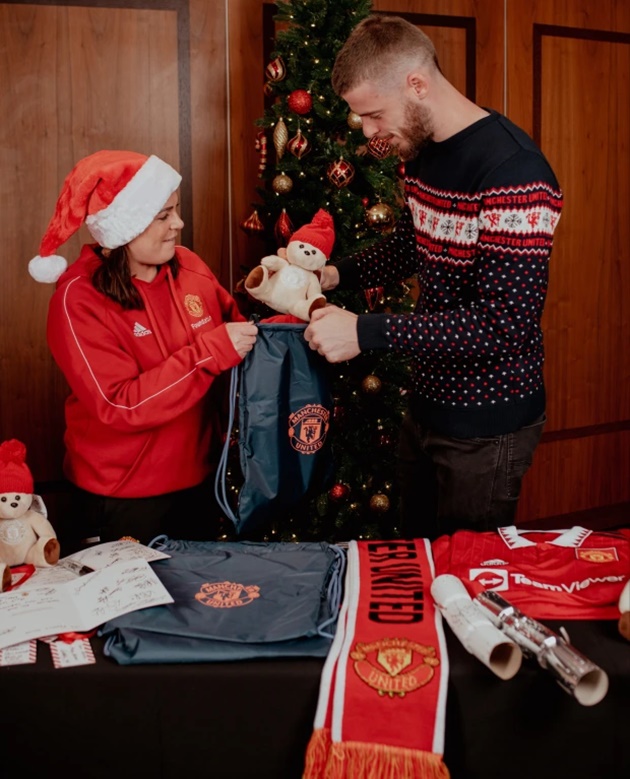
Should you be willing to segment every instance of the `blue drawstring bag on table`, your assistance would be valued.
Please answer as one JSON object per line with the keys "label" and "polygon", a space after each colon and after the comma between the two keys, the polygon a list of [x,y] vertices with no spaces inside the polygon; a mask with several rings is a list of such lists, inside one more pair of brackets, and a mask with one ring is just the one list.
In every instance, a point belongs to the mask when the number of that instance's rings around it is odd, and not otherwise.
{"label": "blue drawstring bag on table", "polygon": [[284,543],[236,542],[206,542],[175,540],[161,536],[149,544],[170,556],[152,563],[152,568],[173,599],[172,603],[138,610],[116,617],[103,625],[99,634],[106,639],[104,653],[120,664],[215,662],[276,657],[326,657],[334,637],[342,599],[345,570],[345,553],[340,547],[323,542]]}
{"label": "blue drawstring bag on table", "polygon": [[[329,487],[332,481],[333,465],[329,431],[333,408],[333,402],[326,360],[310,348],[304,337],[305,324],[283,323],[261,323],[255,346],[241,364],[232,370],[228,430],[215,481],[215,492],[219,505],[234,525],[238,535],[242,536],[272,520],[286,516],[308,502],[310,498]],[[226,479],[231,432],[237,412],[239,457],[243,480],[235,511],[227,500]]]}

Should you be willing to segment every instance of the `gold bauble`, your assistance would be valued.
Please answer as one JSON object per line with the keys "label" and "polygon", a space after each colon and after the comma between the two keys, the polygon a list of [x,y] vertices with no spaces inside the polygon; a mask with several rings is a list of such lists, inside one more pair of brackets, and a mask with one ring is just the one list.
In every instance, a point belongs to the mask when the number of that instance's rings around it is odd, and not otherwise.
{"label": "gold bauble", "polygon": [[347,117],[347,123],[350,128],[354,130],[362,129],[362,119],[360,115],[350,110]]}
{"label": "gold bauble", "polygon": [[291,191],[293,184],[292,180],[287,174],[281,173],[274,177],[272,183],[272,187],[275,192],[279,194],[285,194]]}
{"label": "gold bauble", "polygon": [[382,387],[382,382],[377,376],[373,375],[368,375],[362,380],[361,384],[361,388],[364,393],[369,394],[375,394],[379,393]]}
{"label": "gold bauble", "polygon": [[284,118],[280,118],[277,123],[273,133],[273,141],[276,151],[278,160],[282,159],[288,140],[288,131],[283,119]]}
{"label": "gold bauble", "polygon": [[366,211],[366,220],[370,227],[379,230],[385,230],[393,226],[395,219],[394,211],[388,204],[379,202]]}
{"label": "gold bauble", "polygon": [[370,499],[369,504],[372,511],[379,513],[384,513],[388,511],[390,507],[390,501],[387,495],[380,493],[375,493]]}

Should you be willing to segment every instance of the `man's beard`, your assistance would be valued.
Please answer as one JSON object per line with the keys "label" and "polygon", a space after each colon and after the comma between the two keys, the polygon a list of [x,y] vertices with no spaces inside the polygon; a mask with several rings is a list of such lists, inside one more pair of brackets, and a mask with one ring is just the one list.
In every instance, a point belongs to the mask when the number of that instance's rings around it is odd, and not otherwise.
{"label": "man's beard", "polygon": [[404,116],[406,123],[400,134],[406,145],[404,149],[398,149],[398,153],[401,160],[406,161],[414,159],[419,153],[433,138],[433,129],[428,109],[423,106],[409,100],[405,105]]}

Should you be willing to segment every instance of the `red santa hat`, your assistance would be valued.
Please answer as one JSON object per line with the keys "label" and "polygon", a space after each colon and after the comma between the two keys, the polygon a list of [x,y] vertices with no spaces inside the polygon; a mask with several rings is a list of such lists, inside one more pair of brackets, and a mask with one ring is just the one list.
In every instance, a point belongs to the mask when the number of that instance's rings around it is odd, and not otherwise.
{"label": "red santa hat", "polygon": [[291,241],[299,241],[310,244],[321,251],[329,259],[332,252],[335,239],[335,232],[333,219],[329,213],[323,209],[319,209],[310,223],[299,228],[291,237]]}
{"label": "red santa hat", "polygon": [[79,161],[64,181],[54,214],[40,243],[39,254],[29,262],[29,273],[36,281],[51,283],[57,281],[68,265],[66,260],[55,253],[84,223],[97,243],[104,248],[112,249],[125,245],[142,233],[149,225],[181,182],[181,175],[156,156],[147,156],[136,152],[103,150],[90,155]]}
{"label": "red santa hat", "polygon": [[0,493],[17,493],[32,494],[34,490],[34,481],[30,470],[26,464],[26,446],[15,438],[1,443],[0,448]]}

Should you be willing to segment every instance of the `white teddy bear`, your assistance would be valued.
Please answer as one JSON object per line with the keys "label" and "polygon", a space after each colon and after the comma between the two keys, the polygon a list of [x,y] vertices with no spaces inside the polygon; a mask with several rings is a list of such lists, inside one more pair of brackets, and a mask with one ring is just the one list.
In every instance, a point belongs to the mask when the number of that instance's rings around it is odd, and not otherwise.
{"label": "white teddy bear", "polygon": [[40,567],[48,567],[56,564],[59,558],[60,546],[53,528],[46,515],[46,510],[43,502],[39,496],[33,495],[34,483],[32,475],[26,463],[26,445],[15,439],[3,442],[0,446],[0,590],[3,591],[11,585],[11,574],[10,567],[28,563]]}
{"label": "white teddy bear", "polygon": [[335,238],[334,225],[331,215],[321,208],[315,215],[311,223],[300,228],[292,235],[286,250],[287,260],[275,255],[265,256],[259,265],[250,272],[245,281],[245,288],[250,295],[278,312],[291,315],[308,322],[313,311],[326,305],[326,299],[321,290],[319,271],[323,268],[331,254]]}

